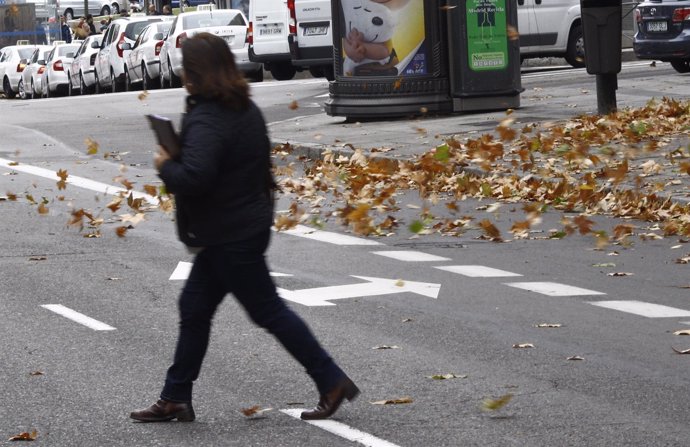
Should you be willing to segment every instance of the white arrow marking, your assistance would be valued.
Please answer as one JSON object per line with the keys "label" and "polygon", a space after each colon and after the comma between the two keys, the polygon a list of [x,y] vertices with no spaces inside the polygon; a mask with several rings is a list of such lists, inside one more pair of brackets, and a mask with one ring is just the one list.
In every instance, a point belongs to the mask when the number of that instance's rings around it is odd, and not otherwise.
{"label": "white arrow marking", "polygon": [[[186,262],[180,261],[173,272],[169,278],[169,280],[186,280],[189,276],[193,265],[194,264],[190,262]],[[274,272],[270,272],[270,275],[274,277],[288,277],[294,275],[284,273]]]}
{"label": "white arrow marking", "polygon": [[115,330],[115,328],[71,309],[59,304],[46,304],[40,306],[62,316],[85,326],[97,331],[106,331]]}
{"label": "white arrow marking", "polygon": [[328,301],[349,298],[395,294],[410,292],[436,299],[440,291],[441,284],[427,283],[351,275],[368,282],[348,285],[332,286],[291,291],[284,289],[278,289],[280,295],[284,299],[308,306],[330,306],[335,304]]}

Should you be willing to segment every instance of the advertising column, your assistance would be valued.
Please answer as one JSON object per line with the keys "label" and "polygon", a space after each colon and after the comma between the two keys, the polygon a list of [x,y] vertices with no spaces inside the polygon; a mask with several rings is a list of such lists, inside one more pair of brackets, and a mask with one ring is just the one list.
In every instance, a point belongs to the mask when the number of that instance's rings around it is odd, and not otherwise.
{"label": "advertising column", "polygon": [[336,79],[330,86],[331,99],[326,103],[326,112],[331,115],[360,117],[395,116],[415,114],[421,110],[430,111],[450,111],[451,104],[444,51],[445,46],[439,30],[439,0],[333,0],[332,7],[334,38],[334,64]]}

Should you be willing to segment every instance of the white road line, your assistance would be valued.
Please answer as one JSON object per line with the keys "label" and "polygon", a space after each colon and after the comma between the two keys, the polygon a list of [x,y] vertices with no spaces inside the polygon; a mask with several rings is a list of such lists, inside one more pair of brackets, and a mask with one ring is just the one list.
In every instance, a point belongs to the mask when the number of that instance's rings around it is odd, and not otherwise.
{"label": "white road line", "polygon": [[383,244],[376,241],[337,233],[319,230],[302,225],[298,225],[292,229],[279,231],[281,233],[333,244],[343,246],[358,245],[365,245],[370,246]]}
{"label": "white road line", "polygon": [[588,303],[593,305],[629,313],[649,318],[662,318],[685,317],[690,317],[690,311],[652,303],[637,301],[595,301]]}
{"label": "white road line", "polygon": [[59,304],[46,304],[41,306],[64,317],[97,331],[106,331],[115,330],[115,328],[92,318]]}
{"label": "white road line", "polygon": [[605,293],[581,288],[553,282],[518,282],[516,283],[505,283],[505,285],[538,293],[550,296],[570,296],[593,295],[605,295]]}
{"label": "white road line", "polygon": [[371,253],[405,262],[428,262],[449,261],[452,259],[416,251],[379,251]]}
{"label": "white road line", "polygon": [[[169,278],[169,280],[185,280],[189,277],[193,264],[192,262],[179,261],[175,269]],[[275,272],[270,272],[270,276],[275,277],[289,277],[294,276],[291,274]]]}
{"label": "white road line", "polygon": [[[130,191],[124,188],[103,183],[91,180],[86,178],[69,175],[65,182],[77,187],[102,193],[117,196],[123,193],[128,195]],[[14,161],[0,158],[0,167],[1,167],[53,180],[57,182],[59,178],[56,171],[51,170],[21,163],[14,165]],[[134,198],[144,198],[149,204],[158,205],[158,198],[141,192],[131,191]]]}
{"label": "white road line", "polygon": [[[398,445],[392,443],[351,427],[345,424],[331,420],[310,420],[304,422],[322,429],[352,442],[355,442],[368,447],[398,447]],[[300,415],[305,409],[282,409],[281,412],[294,418],[301,420]]]}
{"label": "white road line", "polygon": [[470,277],[518,277],[523,275],[514,273],[489,267],[477,265],[456,265],[452,266],[437,266],[434,268]]}

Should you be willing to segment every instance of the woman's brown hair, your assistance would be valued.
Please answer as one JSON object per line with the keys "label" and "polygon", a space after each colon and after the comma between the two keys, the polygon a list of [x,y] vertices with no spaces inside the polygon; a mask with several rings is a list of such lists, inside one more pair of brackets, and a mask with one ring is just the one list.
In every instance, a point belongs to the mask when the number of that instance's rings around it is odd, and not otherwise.
{"label": "woman's brown hair", "polygon": [[209,99],[216,99],[235,110],[245,110],[249,105],[249,90],[248,85],[242,74],[237,68],[234,56],[224,39],[209,33],[203,32],[194,35],[184,40],[182,47],[184,78],[185,83],[189,84],[190,93],[196,94]]}

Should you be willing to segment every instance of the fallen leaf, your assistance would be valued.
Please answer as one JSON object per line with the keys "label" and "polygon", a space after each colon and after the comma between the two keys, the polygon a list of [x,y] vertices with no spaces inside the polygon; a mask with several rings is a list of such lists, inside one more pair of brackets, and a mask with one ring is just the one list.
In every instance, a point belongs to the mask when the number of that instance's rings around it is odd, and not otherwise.
{"label": "fallen leaf", "polygon": [[241,412],[247,417],[259,416],[260,415],[266,412],[273,410],[273,408],[269,408],[261,409],[261,407],[257,405],[249,408],[242,409]]}
{"label": "fallen leaf", "polygon": [[97,153],[99,149],[99,143],[94,140],[90,138],[88,138],[84,141],[87,146],[87,154],[89,155],[93,155]]}
{"label": "fallen leaf", "polygon": [[138,99],[141,101],[142,101],[146,100],[149,94],[148,91],[144,90],[138,95]]}
{"label": "fallen leaf", "polygon": [[562,324],[558,323],[540,323],[536,325],[535,326],[535,327],[540,328],[558,328],[562,327]]}
{"label": "fallen leaf", "polygon": [[44,375],[44,373],[40,371],[34,371],[29,374],[32,376],[37,376]]}
{"label": "fallen leaf", "polygon": [[415,321],[411,318],[406,318],[402,320],[403,323]]}
{"label": "fallen leaf", "polygon": [[413,402],[412,398],[408,397],[401,397],[403,398],[399,398],[383,400],[371,402],[371,404],[378,405],[387,405],[404,404],[408,404]]}
{"label": "fallen leaf", "polygon": [[512,347],[517,349],[530,348],[534,348],[535,346],[531,343],[520,343],[518,344],[513,344],[513,346]]}
{"label": "fallen leaf", "polygon": [[399,347],[394,345],[380,345],[382,346],[378,346],[371,348],[375,350],[396,349],[399,349]]}
{"label": "fallen leaf", "polygon": [[33,256],[28,258],[30,259],[28,260],[33,261],[40,261],[47,260],[47,257],[45,256]]}
{"label": "fallen leaf", "polygon": [[675,335],[690,335],[690,329],[685,329],[683,330],[679,330],[672,333]]}
{"label": "fallen leaf", "polygon": [[427,377],[434,380],[446,380],[456,378],[466,378],[469,376],[465,375],[457,375],[450,373],[446,374],[438,374],[430,376]]}
{"label": "fallen leaf", "polygon": [[396,287],[404,287],[405,283],[404,281],[399,279],[399,280],[396,281],[395,284]]}
{"label": "fallen leaf", "polygon": [[125,237],[128,228],[124,226],[120,226],[115,229],[117,236],[121,238]]}
{"label": "fallen leaf", "polygon": [[680,350],[672,346],[672,348],[676,353],[681,354],[690,354],[690,349],[688,349]]}
{"label": "fallen leaf", "polygon": [[593,267],[616,267],[616,264],[614,263],[601,263],[597,264],[592,264]]}
{"label": "fallen leaf", "polygon": [[482,403],[482,410],[487,411],[495,411],[503,407],[509,403],[513,396],[512,392],[502,396],[496,399],[485,398]]}
{"label": "fallen leaf", "polygon": [[617,277],[630,276],[634,275],[634,273],[626,272],[612,272],[607,274],[607,276],[613,277]]}
{"label": "fallen leaf", "polygon": [[289,109],[292,110],[297,110],[299,107],[298,102],[295,100],[293,100],[288,106]]}
{"label": "fallen leaf", "polygon": [[580,356],[576,355],[568,357],[567,356],[567,360],[576,361],[580,360],[584,360],[584,358]]}
{"label": "fallen leaf", "polygon": [[37,437],[37,432],[38,431],[34,430],[31,433],[27,432],[23,432],[10,438],[9,437],[9,441],[34,441]]}

